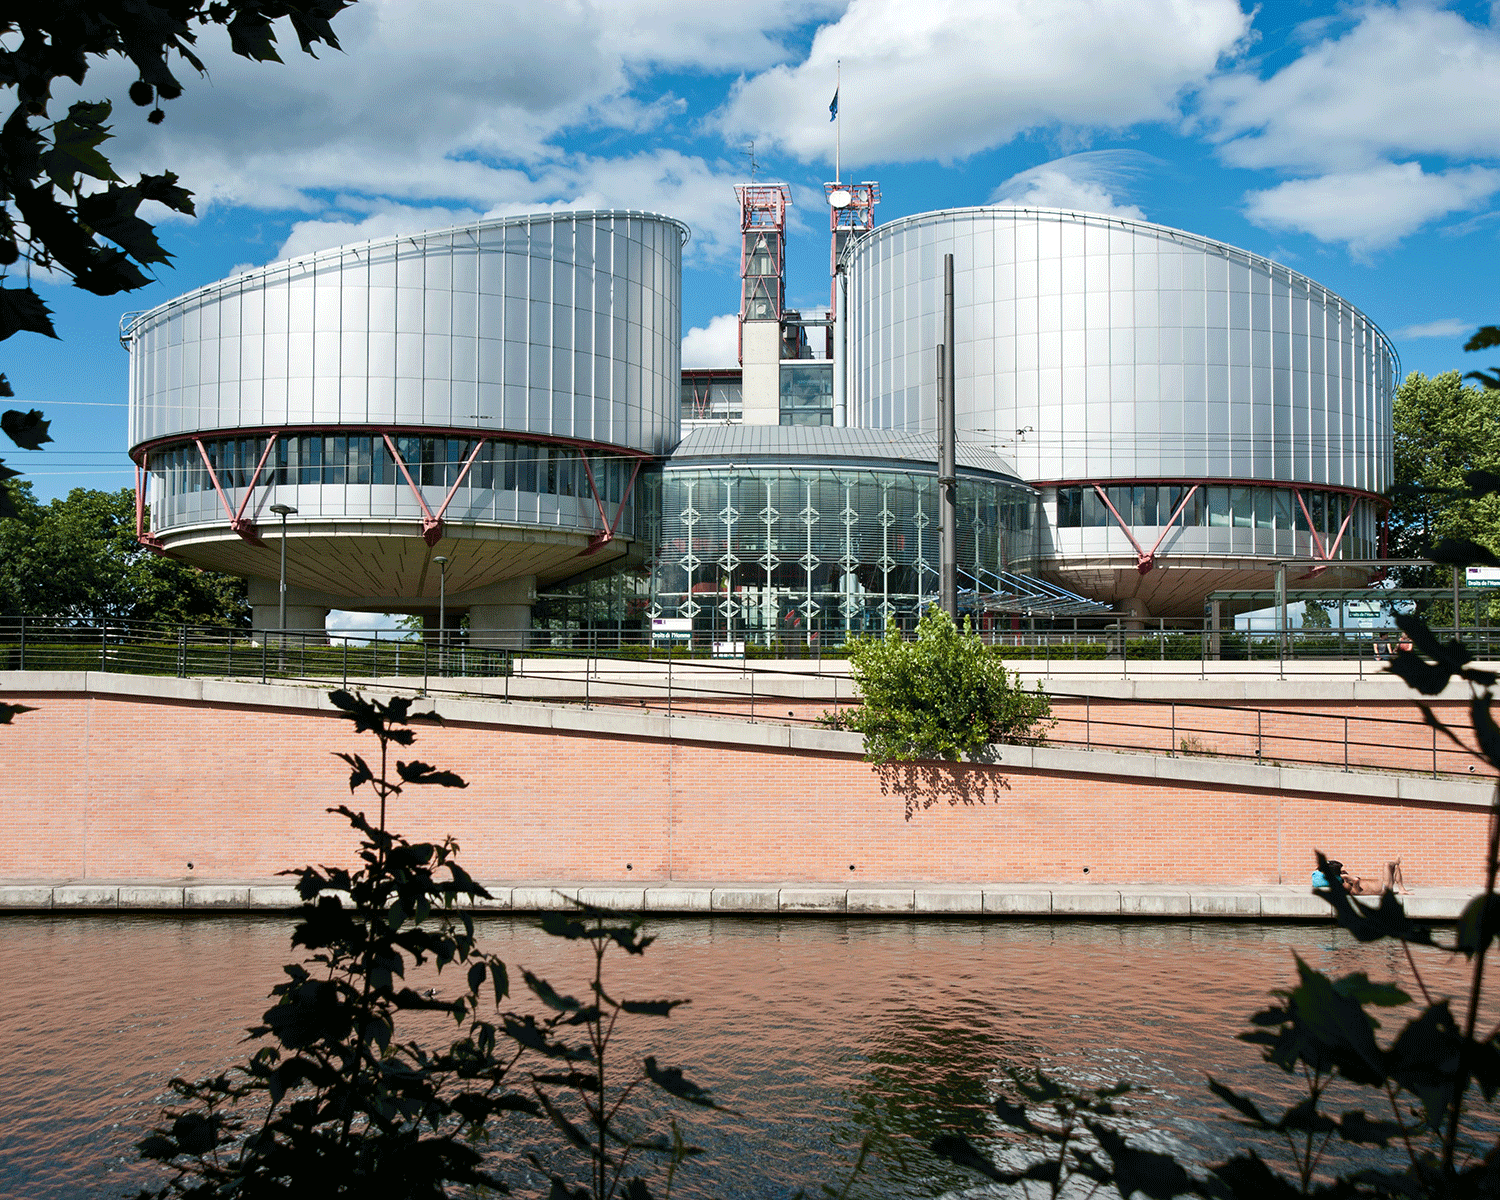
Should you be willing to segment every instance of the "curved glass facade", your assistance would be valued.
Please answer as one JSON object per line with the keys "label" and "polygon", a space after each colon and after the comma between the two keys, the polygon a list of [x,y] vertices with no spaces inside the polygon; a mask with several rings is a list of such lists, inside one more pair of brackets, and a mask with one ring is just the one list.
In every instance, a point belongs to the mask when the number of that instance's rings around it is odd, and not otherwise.
{"label": "curved glass facade", "polygon": [[[639,458],[503,439],[471,439],[398,433],[390,438],[402,463],[398,465],[381,436],[339,433],[297,433],[279,436],[267,455],[267,438],[209,438],[178,444],[151,451],[146,466],[158,484],[152,511],[158,531],[224,520],[214,480],[229,496],[240,497],[256,480],[297,509],[303,519],[355,515],[420,520],[423,513],[405,477],[437,500],[456,488],[446,513],[450,520],[568,528],[587,527],[598,520],[596,497],[612,507],[624,500]],[[635,505],[625,505],[615,535],[633,538],[636,524]]]}
{"label": "curved glass facade", "polygon": [[[1071,530],[1118,529],[1121,519],[1134,530],[1156,533],[1164,529],[1213,530],[1216,543],[1233,553],[1301,557],[1374,558],[1378,552],[1377,514],[1371,501],[1351,494],[1307,488],[1174,484],[1063,486],[1054,490],[1059,551],[1084,549],[1068,540]],[[1207,539],[1189,540],[1200,554]]]}
{"label": "curved glass facade", "polygon": [[[697,642],[840,642],[848,634],[880,633],[890,621],[913,626],[922,605],[934,602],[938,585],[937,483],[934,471],[812,463],[796,466],[669,463],[659,478],[660,498],[651,508],[662,515],[653,564],[653,616],[689,618]],[[1035,558],[1034,491],[1014,481],[961,475],[958,487],[960,588],[988,587],[999,572],[1028,567]]]}

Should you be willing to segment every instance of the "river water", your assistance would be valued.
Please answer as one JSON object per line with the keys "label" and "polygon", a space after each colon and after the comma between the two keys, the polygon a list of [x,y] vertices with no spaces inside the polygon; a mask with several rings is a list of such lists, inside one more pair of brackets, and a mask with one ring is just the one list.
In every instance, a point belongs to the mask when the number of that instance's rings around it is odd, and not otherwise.
{"label": "river water", "polygon": [[[624,1038],[623,1054],[656,1053],[742,1115],[689,1114],[689,1135],[709,1152],[690,1166],[673,1195],[783,1198],[845,1179],[861,1137],[873,1132],[875,1155],[850,1195],[870,1197],[935,1196],[973,1186],[976,1180],[931,1159],[921,1148],[945,1128],[983,1136],[987,1101],[1006,1069],[1038,1066],[1089,1086],[1123,1080],[1138,1086],[1133,1117],[1157,1144],[1199,1159],[1225,1152],[1237,1134],[1204,1086],[1205,1072],[1252,1091],[1275,1085],[1253,1049],[1233,1039],[1270,990],[1295,978],[1293,953],[1323,970],[1410,981],[1405,958],[1388,946],[1361,947],[1330,926],[809,919],[668,919],[650,923],[659,939],[641,960],[616,960],[605,979],[615,997],[692,999],[668,1019],[640,1018]],[[137,1162],[132,1145],[156,1119],[173,1076],[203,1077],[247,1056],[242,1030],[257,1019],[289,953],[290,920],[283,917],[147,917],[93,915],[0,917],[0,954],[6,982],[0,1010],[0,1195],[48,1199],[121,1196],[155,1177]],[[525,966],[574,994],[586,994],[589,966],[577,946],[550,939],[525,917],[487,917],[478,922],[483,943],[515,966]],[[1435,965],[1427,984],[1458,985]]]}

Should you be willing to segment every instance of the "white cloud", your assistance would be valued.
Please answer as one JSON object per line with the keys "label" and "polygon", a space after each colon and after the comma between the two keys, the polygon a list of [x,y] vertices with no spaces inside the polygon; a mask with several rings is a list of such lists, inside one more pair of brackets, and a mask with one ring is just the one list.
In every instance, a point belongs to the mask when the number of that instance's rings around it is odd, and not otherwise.
{"label": "white cloud", "polygon": [[1367,4],[1357,8],[1354,24],[1339,36],[1313,40],[1298,58],[1264,80],[1248,69],[1220,75],[1203,90],[1201,111],[1225,161],[1235,166],[1311,171],[1348,170],[1384,159],[1434,155],[1456,160],[1500,155],[1500,28],[1471,24],[1457,13],[1426,4]]}
{"label": "white cloud", "polygon": [[1155,160],[1141,152],[1111,150],[1083,152],[1041,164],[1016,174],[997,187],[989,198],[991,204],[1052,208],[1098,213],[1140,220],[1146,219],[1145,214],[1138,206],[1117,201],[1114,194],[1126,184],[1126,177]]}
{"label": "white cloud", "polygon": [[[166,105],[166,123],[148,127],[142,110],[121,102],[115,115],[112,157],[122,171],[174,169],[197,194],[200,212],[213,204],[305,212],[314,220],[289,239],[295,249],[332,237],[366,233],[358,204],[328,204],[329,193],[389,202],[392,214],[401,206],[483,211],[598,206],[655,209],[694,225],[693,255],[720,253],[737,221],[730,186],[737,173],[675,150],[618,149],[620,134],[659,130],[699,118],[680,97],[639,90],[651,67],[664,65],[732,72],[765,68],[788,54],[782,39],[804,21],[841,12],[839,0],[774,0],[743,7],[674,0],[558,0],[544,5],[527,0],[423,0],[363,0],[334,22],[345,52],[322,51],[318,61],[288,50],[285,64],[252,64],[229,53],[222,30],[207,30],[199,43],[210,77],[184,72],[185,97]],[[86,93],[123,95],[130,76],[121,64],[106,64],[90,74]],[[577,154],[559,148],[562,135],[592,132],[606,149]],[[74,98],[60,89],[55,108]]]}
{"label": "white cloud", "polygon": [[681,346],[683,368],[733,368],[739,365],[738,330],[738,314],[732,313],[713,317],[705,327],[693,327],[683,336]]}
{"label": "white cloud", "polygon": [[1500,190],[1500,170],[1475,166],[1428,174],[1417,162],[1379,164],[1372,167],[1283,182],[1269,189],[1247,193],[1247,216],[1262,227],[1300,231],[1327,242],[1344,242],[1356,256],[1389,246],[1430,221],[1453,212],[1473,210]]}
{"label": "white cloud", "polygon": [[1249,17],[1231,0],[926,0],[852,0],[842,19],[819,30],[803,63],[773,67],[739,84],[715,124],[730,138],[754,137],[779,144],[803,161],[832,161],[835,135],[826,111],[835,87],[836,61],[841,60],[842,149],[848,163],[950,159],[1003,144],[1031,128],[1121,129],[1138,122],[1175,120],[1183,92],[1200,84],[1249,32]]}
{"label": "white cloud", "polygon": [[1407,326],[1393,332],[1393,336],[1405,339],[1448,339],[1467,336],[1476,328],[1477,323],[1459,318],[1443,318],[1434,321]]}
{"label": "white cloud", "polygon": [[276,255],[277,259],[294,258],[328,248],[400,234],[410,234],[462,224],[477,219],[481,214],[474,210],[389,204],[361,219],[316,219],[295,223]]}

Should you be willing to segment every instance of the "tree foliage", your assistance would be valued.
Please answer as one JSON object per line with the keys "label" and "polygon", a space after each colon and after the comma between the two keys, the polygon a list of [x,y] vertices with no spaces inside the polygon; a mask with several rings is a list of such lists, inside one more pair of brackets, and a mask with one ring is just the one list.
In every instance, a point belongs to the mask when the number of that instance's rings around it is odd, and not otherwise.
{"label": "tree foliage", "polygon": [[[1500,478],[1500,393],[1466,385],[1457,370],[1431,378],[1413,372],[1397,391],[1394,408],[1394,480],[1389,514],[1392,558],[1434,557],[1451,562],[1444,550],[1457,547],[1466,561],[1482,562],[1500,549],[1500,497],[1484,486],[1488,479]],[[1407,571],[1405,582],[1416,587],[1446,585],[1448,571],[1428,569],[1421,572]]]}
{"label": "tree foliage", "polygon": [[39,505],[32,497],[29,484],[11,485],[16,516],[0,520],[0,617],[26,616],[94,624],[128,620],[246,627],[250,615],[244,579],[206,571],[147,550],[135,540],[135,495],[128,489],[111,492],[75,488],[66,498]]}
{"label": "tree foliage", "polygon": [[[38,3],[8,4],[0,18],[0,87],[11,91],[14,99],[0,129],[0,342],[21,331],[57,337],[48,305],[31,285],[31,268],[64,276],[91,294],[107,296],[144,287],[153,279],[148,272],[172,258],[138,210],[148,201],[185,215],[194,214],[192,195],[171,171],[122,179],[101,148],[111,135],[112,102],[108,99],[79,100],[60,116],[51,112],[54,88],[61,80],[83,87],[91,68],[115,57],[127,60],[136,76],[127,92],[134,105],[151,108],[146,120],[154,124],[165,118],[161,104],[183,94],[173,60],[206,74],[196,49],[200,29],[223,26],[235,54],[256,61],[278,61],[276,22],[288,21],[303,51],[313,55],[318,44],[339,48],[330,21],[352,0],[44,0]],[[42,442],[49,439],[39,411],[3,413],[3,429],[18,445],[33,449],[39,421]],[[0,517],[11,515],[4,480],[15,475],[0,463]],[[0,397],[14,394],[4,375],[0,375]],[[23,271],[23,286],[12,286],[11,275]]]}
{"label": "tree foliage", "polygon": [[[384,827],[388,807],[412,786],[467,787],[455,773],[394,756],[415,742],[414,722],[437,720],[400,696],[383,703],[338,690],[329,697],[358,732],[375,735],[379,755],[344,754],[351,793],[364,789],[380,803],[378,823],[344,805],[336,808],[360,836],[359,868],[306,867],[293,872],[303,904],[291,942],[311,958],[290,964],[259,1024],[248,1031],[257,1046],[248,1060],[204,1081],[172,1080],[178,1103],[137,1147],[171,1174],[163,1186],[139,1192],[139,1200],[251,1200],[290,1196],[403,1198],[510,1192],[515,1173],[485,1151],[495,1139],[526,1148],[524,1174],[560,1200],[652,1200],[650,1178],[665,1173],[667,1196],[678,1168],[697,1152],[663,1114],[676,1105],[718,1108],[708,1091],[652,1054],[625,1066],[611,1048],[620,1020],[667,1017],[682,1001],[617,999],[605,988],[603,964],[608,953],[642,954],[652,941],[635,921],[583,905],[545,918],[544,931],[591,948],[593,963],[589,992],[578,999],[523,968],[520,973],[541,1014],[501,1009],[511,994],[512,970],[477,943],[471,906],[491,897],[459,864],[456,843],[412,843]],[[452,1020],[452,1039],[432,1046],[412,1035],[436,1016]],[[438,987],[413,987],[408,974],[427,965],[437,970]]]}
{"label": "tree foliage", "polygon": [[844,716],[842,724],[865,735],[866,759],[877,763],[939,759],[954,760],[976,753],[995,741],[1036,742],[1043,737],[1052,709],[1041,689],[1028,693],[967,623],[961,633],[948,616],[933,606],[921,617],[915,641],[907,641],[892,627],[884,638],[855,642],[850,654],[852,676],[861,691],[861,706]]}

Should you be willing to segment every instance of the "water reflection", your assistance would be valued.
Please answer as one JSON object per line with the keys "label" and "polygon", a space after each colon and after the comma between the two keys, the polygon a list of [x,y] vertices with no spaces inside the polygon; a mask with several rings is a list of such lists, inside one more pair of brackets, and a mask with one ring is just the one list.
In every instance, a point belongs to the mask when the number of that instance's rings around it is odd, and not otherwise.
{"label": "water reflection", "polygon": [[[740,1118],[687,1114],[692,1137],[710,1151],[680,1183],[680,1194],[779,1198],[842,1177],[863,1134],[874,1132],[878,1151],[862,1196],[923,1196],[972,1181],[930,1160],[920,1148],[943,1128],[984,1133],[988,1096],[1006,1068],[1040,1066],[1091,1086],[1124,1078],[1145,1090],[1135,1107],[1142,1124],[1192,1155],[1222,1154],[1235,1130],[1220,1119],[1202,1084],[1205,1071],[1263,1095],[1266,1077],[1253,1050],[1232,1039],[1271,986],[1291,980],[1293,950],[1319,968],[1392,979],[1410,978],[1399,949],[1357,946],[1331,927],[718,919],[658,921],[659,940],[643,959],[616,962],[611,992],[635,998],[692,997],[668,1021],[641,1021],[624,1039],[625,1051],[657,1053],[745,1114]],[[288,920],[267,917],[204,918],[12,916],[0,919],[0,951],[11,968],[0,1037],[0,1192],[43,1198],[119,1196],[147,1178],[131,1147],[164,1102],[172,1075],[206,1075],[245,1055],[242,1030],[256,1019],[287,958]],[[544,937],[528,920],[497,917],[480,921],[484,944],[575,992],[584,987],[589,964],[573,948]],[[1458,987],[1459,978],[1434,970],[1428,986]]]}

